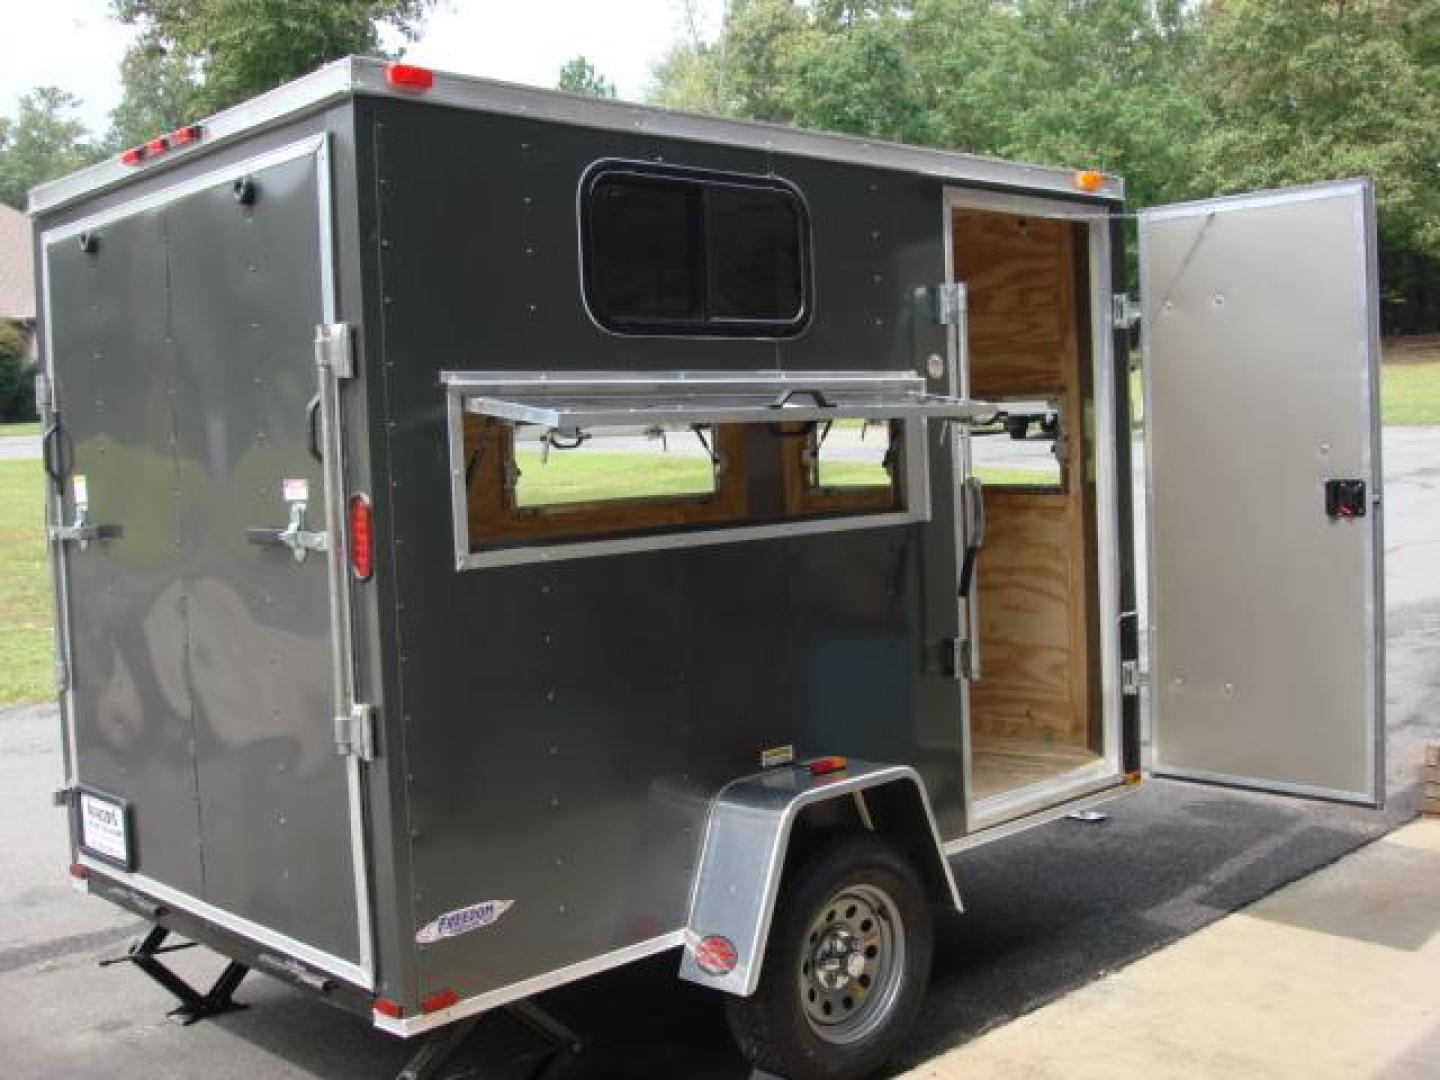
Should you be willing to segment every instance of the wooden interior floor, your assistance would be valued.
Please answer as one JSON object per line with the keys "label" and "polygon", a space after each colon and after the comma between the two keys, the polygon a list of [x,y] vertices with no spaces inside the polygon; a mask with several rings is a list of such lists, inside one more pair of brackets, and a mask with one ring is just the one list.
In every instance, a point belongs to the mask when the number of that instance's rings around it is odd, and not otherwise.
{"label": "wooden interior floor", "polygon": [[1100,756],[1084,747],[975,734],[972,741],[972,758],[971,775],[974,799],[978,800],[1005,793],[1068,773],[1098,760]]}

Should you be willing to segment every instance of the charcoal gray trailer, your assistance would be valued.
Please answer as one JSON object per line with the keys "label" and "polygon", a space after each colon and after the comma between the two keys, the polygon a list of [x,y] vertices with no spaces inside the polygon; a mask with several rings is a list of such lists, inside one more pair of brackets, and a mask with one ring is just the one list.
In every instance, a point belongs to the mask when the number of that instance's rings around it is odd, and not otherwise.
{"label": "charcoal gray trailer", "polygon": [[[962,888],[947,857],[1163,775],[1375,805],[1382,797],[1380,537],[1373,198],[1364,180],[1147,210],[1141,215],[1139,305],[1126,297],[1119,179],[587,99],[351,59],[32,193],[43,301],[43,413],[65,775],[76,883],[155,925],[131,956],[161,979],[167,932],[204,942],[234,962],[209,994],[169,981],[192,1017],[222,1009],[247,967],[311,988],[401,1037],[448,1029],[556,986],[671,949],[681,977],[722,991],[741,1047],[755,1063],[791,1076],[862,1076],[884,1063],[922,1003],[934,908],[960,909]],[[1054,405],[1053,450],[1037,469],[976,465],[969,431],[1011,401]],[[1147,361],[1147,562],[1136,545],[1128,353],[1137,316]],[[1149,567],[1148,624],[1137,605],[1137,567]]]}

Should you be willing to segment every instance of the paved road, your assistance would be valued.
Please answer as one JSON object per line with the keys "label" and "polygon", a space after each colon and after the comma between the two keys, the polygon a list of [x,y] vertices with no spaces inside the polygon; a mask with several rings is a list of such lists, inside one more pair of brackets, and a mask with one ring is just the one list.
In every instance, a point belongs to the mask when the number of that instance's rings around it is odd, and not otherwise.
{"label": "paved road", "polygon": [[21,435],[19,436],[0,436],[0,460],[36,458],[40,457],[40,436]]}
{"label": "paved road", "polygon": [[[1109,820],[1097,826],[1061,821],[964,854],[954,860],[970,913],[943,921],[931,994],[918,1031],[897,1067],[913,1066],[1133,961],[1334,860],[1388,830],[1413,809],[1420,745],[1440,735],[1440,428],[1387,432],[1388,727],[1391,807],[1385,814],[1154,781],[1113,805]],[[131,969],[95,967],[97,959],[120,952],[137,922],[103,903],[71,892],[64,873],[64,821],[47,803],[59,776],[55,714],[46,706],[0,715],[0,992],[0,1036],[6,1077],[103,1076],[120,1080],[204,1076],[208,1079],[385,1078],[396,1072],[408,1050],[352,1018],[266,977],[252,976],[240,995],[252,1009],[187,1029],[163,1021],[168,997]],[[575,1078],[740,1080],[747,1073],[727,1041],[718,1003],[705,991],[674,980],[675,957],[665,956],[549,994],[543,1001],[583,1035],[591,1047]],[[524,1040],[498,1016],[475,1050],[482,1060],[502,1056]],[[176,966],[188,973],[216,973],[218,960],[195,950],[178,956]],[[499,1080],[520,1074],[513,1065],[485,1074]]]}

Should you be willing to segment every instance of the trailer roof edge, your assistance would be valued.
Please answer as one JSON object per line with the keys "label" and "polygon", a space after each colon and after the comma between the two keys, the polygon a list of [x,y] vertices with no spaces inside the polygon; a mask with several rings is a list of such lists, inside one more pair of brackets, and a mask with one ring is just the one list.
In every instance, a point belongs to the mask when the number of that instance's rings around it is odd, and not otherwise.
{"label": "trailer roof edge", "polygon": [[681,112],[640,104],[584,97],[547,89],[436,71],[432,86],[421,95],[388,85],[385,60],[352,56],[326,65],[312,73],[201,121],[206,136],[199,145],[171,152],[151,165],[136,167],[114,157],[83,170],[36,187],[29,194],[29,213],[44,213],[207,152],[215,146],[317,110],[352,95],[416,98],[430,103],[506,115],[525,116],[578,126],[654,135],[894,170],[944,180],[1064,194],[1087,201],[1124,199],[1124,183],[1119,177],[1099,173],[1099,185],[1088,191],[1078,187],[1076,170],[1007,161],[990,157],[801,129],[782,125]]}

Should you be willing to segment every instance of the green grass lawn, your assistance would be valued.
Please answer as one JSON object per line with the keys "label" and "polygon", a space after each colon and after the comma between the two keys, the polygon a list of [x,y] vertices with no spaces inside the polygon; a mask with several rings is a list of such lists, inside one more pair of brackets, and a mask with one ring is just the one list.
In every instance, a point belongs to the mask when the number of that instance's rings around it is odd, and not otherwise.
{"label": "green grass lawn", "polygon": [[1381,405],[1383,425],[1440,425],[1440,362],[1385,363],[1382,369]]}
{"label": "green grass lawn", "polygon": [[34,702],[53,697],[54,680],[50,590],[43,533],[42,474],[37,460],[0,461],[0,706]]}
{"label": "green grass lawn", "polygon": [[35,435],[40,433],[40,426],[38,422],[0,423],[0,436]]}

